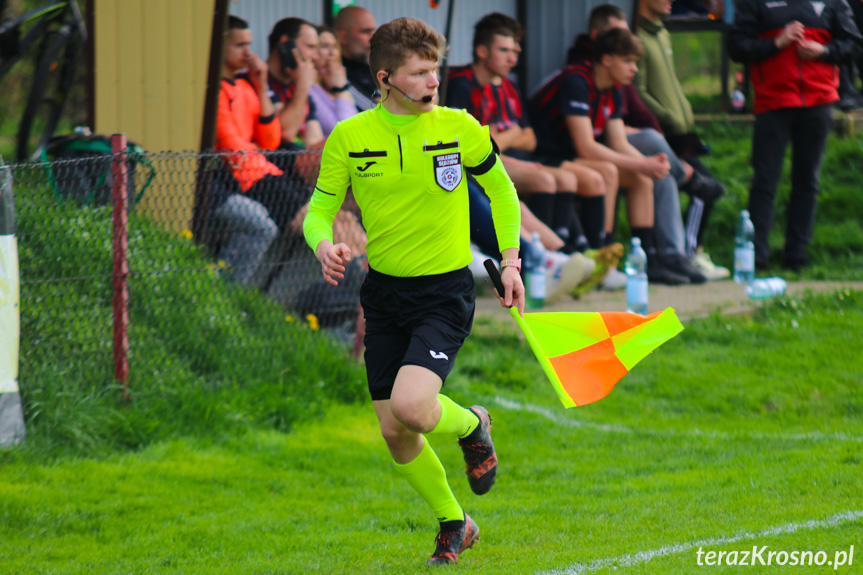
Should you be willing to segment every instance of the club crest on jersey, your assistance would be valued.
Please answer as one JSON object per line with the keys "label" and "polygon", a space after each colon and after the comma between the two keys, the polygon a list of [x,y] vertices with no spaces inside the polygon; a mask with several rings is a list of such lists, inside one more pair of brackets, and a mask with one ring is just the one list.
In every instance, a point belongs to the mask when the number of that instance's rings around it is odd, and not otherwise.
{"label": "club crest on jersey", "polygon": [[810,2],[816,14],[820,17],[824,9],[825,5],[825,3],[821,1],[814,1]]}
{"label": "club crest on jersey", "polygon": [[439,155],[433,157],[435,177],[436,183],[442,188],[450,192],[456,189],[462,181],[462,169],[460,157],[460,152],[455,152]]}

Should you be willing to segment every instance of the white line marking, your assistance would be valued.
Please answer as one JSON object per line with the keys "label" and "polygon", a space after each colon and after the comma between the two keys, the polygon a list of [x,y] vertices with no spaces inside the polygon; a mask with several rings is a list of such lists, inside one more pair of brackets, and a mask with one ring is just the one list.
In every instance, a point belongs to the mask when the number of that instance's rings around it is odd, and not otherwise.
{"label": "white line marking", "polygon": [[733,536],[717,538],[709,538],[693,542],[675,544],[652,550],[629,554],[613,558],[598,559],[586,565],[577,563],[560,570],[543,572],[543,575],[576,575],[600,570],[607,567],[626,567],[648,562],[655,558],[677,554],[694,548],[735,543],[740,541],[784,534],[791,534],[804,529],[832,528],[845,523],[863,518],[863,510],[841,512],[825,520],[811,520],[804,523],[791,523],[784,525],[772,527],[755,533],[743,533]]}
{"label": "white line marking", "polygon": [[686,436],[722,439],[794,440],[809,441],[838,441],[863,442],[863,436],[848,435],[842,432],[825,433],[816,431],[801,433],[764,433],[760,432],[738,433],[729,433],[718,431],[708,431],[693,429],[681,431],[675,430],[640,429],[617,424],[608,424],[574,419],[563,416],[550,409],[530,404],[525,404],[495,395],[491,400],[501,407],[512,410],[532,413],[543,417],[563,427],[584,428],[611,433],[632,434],[669,437]]}

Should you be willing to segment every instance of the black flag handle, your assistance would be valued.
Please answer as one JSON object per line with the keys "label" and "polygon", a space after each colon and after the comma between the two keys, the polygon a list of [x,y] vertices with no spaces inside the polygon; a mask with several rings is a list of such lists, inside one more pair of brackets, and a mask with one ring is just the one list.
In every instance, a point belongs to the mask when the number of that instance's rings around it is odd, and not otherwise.
{"label": "black flag handle", "polygon": [[499,297],[505,297],[505,292],[500,273],[497,268],[497,266],[493,260],[489,258],[484,261],[484,265],[494,286],[498,293]]}

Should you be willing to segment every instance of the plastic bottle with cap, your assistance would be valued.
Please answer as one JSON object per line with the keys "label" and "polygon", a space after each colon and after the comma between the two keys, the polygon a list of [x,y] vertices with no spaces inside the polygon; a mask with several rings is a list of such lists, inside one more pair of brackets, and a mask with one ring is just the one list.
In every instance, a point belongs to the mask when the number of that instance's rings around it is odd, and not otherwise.
{"label": "plastic bottle with cap", "polygon": [[626,292],[627,300],[627,311],[644,315],[648,313],[648,281],[646,272],[647,262],[646,254],[641,245],[640,237],[632,237],[631,248],[625,262],[625,272],[627,276]]}
{"label": "plastic bottle with cap", "polygon": [[526,287],[526,307],[529,309],[541,309],[544,305],[547,293],[545,266],[545,249],[541,241],[538,233],[534,232],[526,254],[523,259],[524,269],[524,275]]}
{"label": "plastic bottle with cap", "polygon": [[755,267],[754,238],[754,226],[747,210],[742,210],[740,214],[740,219],[735,237],[734,260],[734,271],[733,278],[735,282],[739,284],[751,282],[754,278]]}

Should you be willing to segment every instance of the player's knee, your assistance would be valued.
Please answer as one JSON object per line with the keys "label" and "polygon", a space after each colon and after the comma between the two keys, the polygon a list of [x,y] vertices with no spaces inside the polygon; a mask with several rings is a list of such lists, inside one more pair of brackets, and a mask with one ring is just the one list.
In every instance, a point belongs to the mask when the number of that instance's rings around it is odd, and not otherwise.
{"label": "player's knee", "polygon": [[609,162],[605,162],[600,166],[601,173],[605,181],[611,183],[615,184],[618,182],[619,178],[618,168],[613,164]]}
{"label": "player's knee", "polygon": [[596,196],[604,196],[607,191],[606,184],[606,180],[603,175],[598,172],[593,172],[590,177],[591,184],[590,187],[593,193],[589,195]]}
{"label": "player's knee", "polygon": [[579,182],[578,178],[575,173],[562,171],[554,175],[557,183],[557,188],[559,191],[572,192],[578,190]]}
{"label": "player's knee", "polygon": [[397,422],[386,424],[381,426],[381,434],[389,448],[396,449],[407,441],[409,437],[416,435]]}
{"label": "player's knee", "polygon": [[533,173],[530,179],[530,192],[537,193],[554,193],[557,189],[555,178],[551,173],[544,171],[538,170]]}
{"label": "player's knee", "polygon": [[422,402],[409,398],[391,398],[391,404],[392,412],[396,419],[408,430],[418,433],[425,433],[433,429],[435,422],[432,421],[432,410]]}

